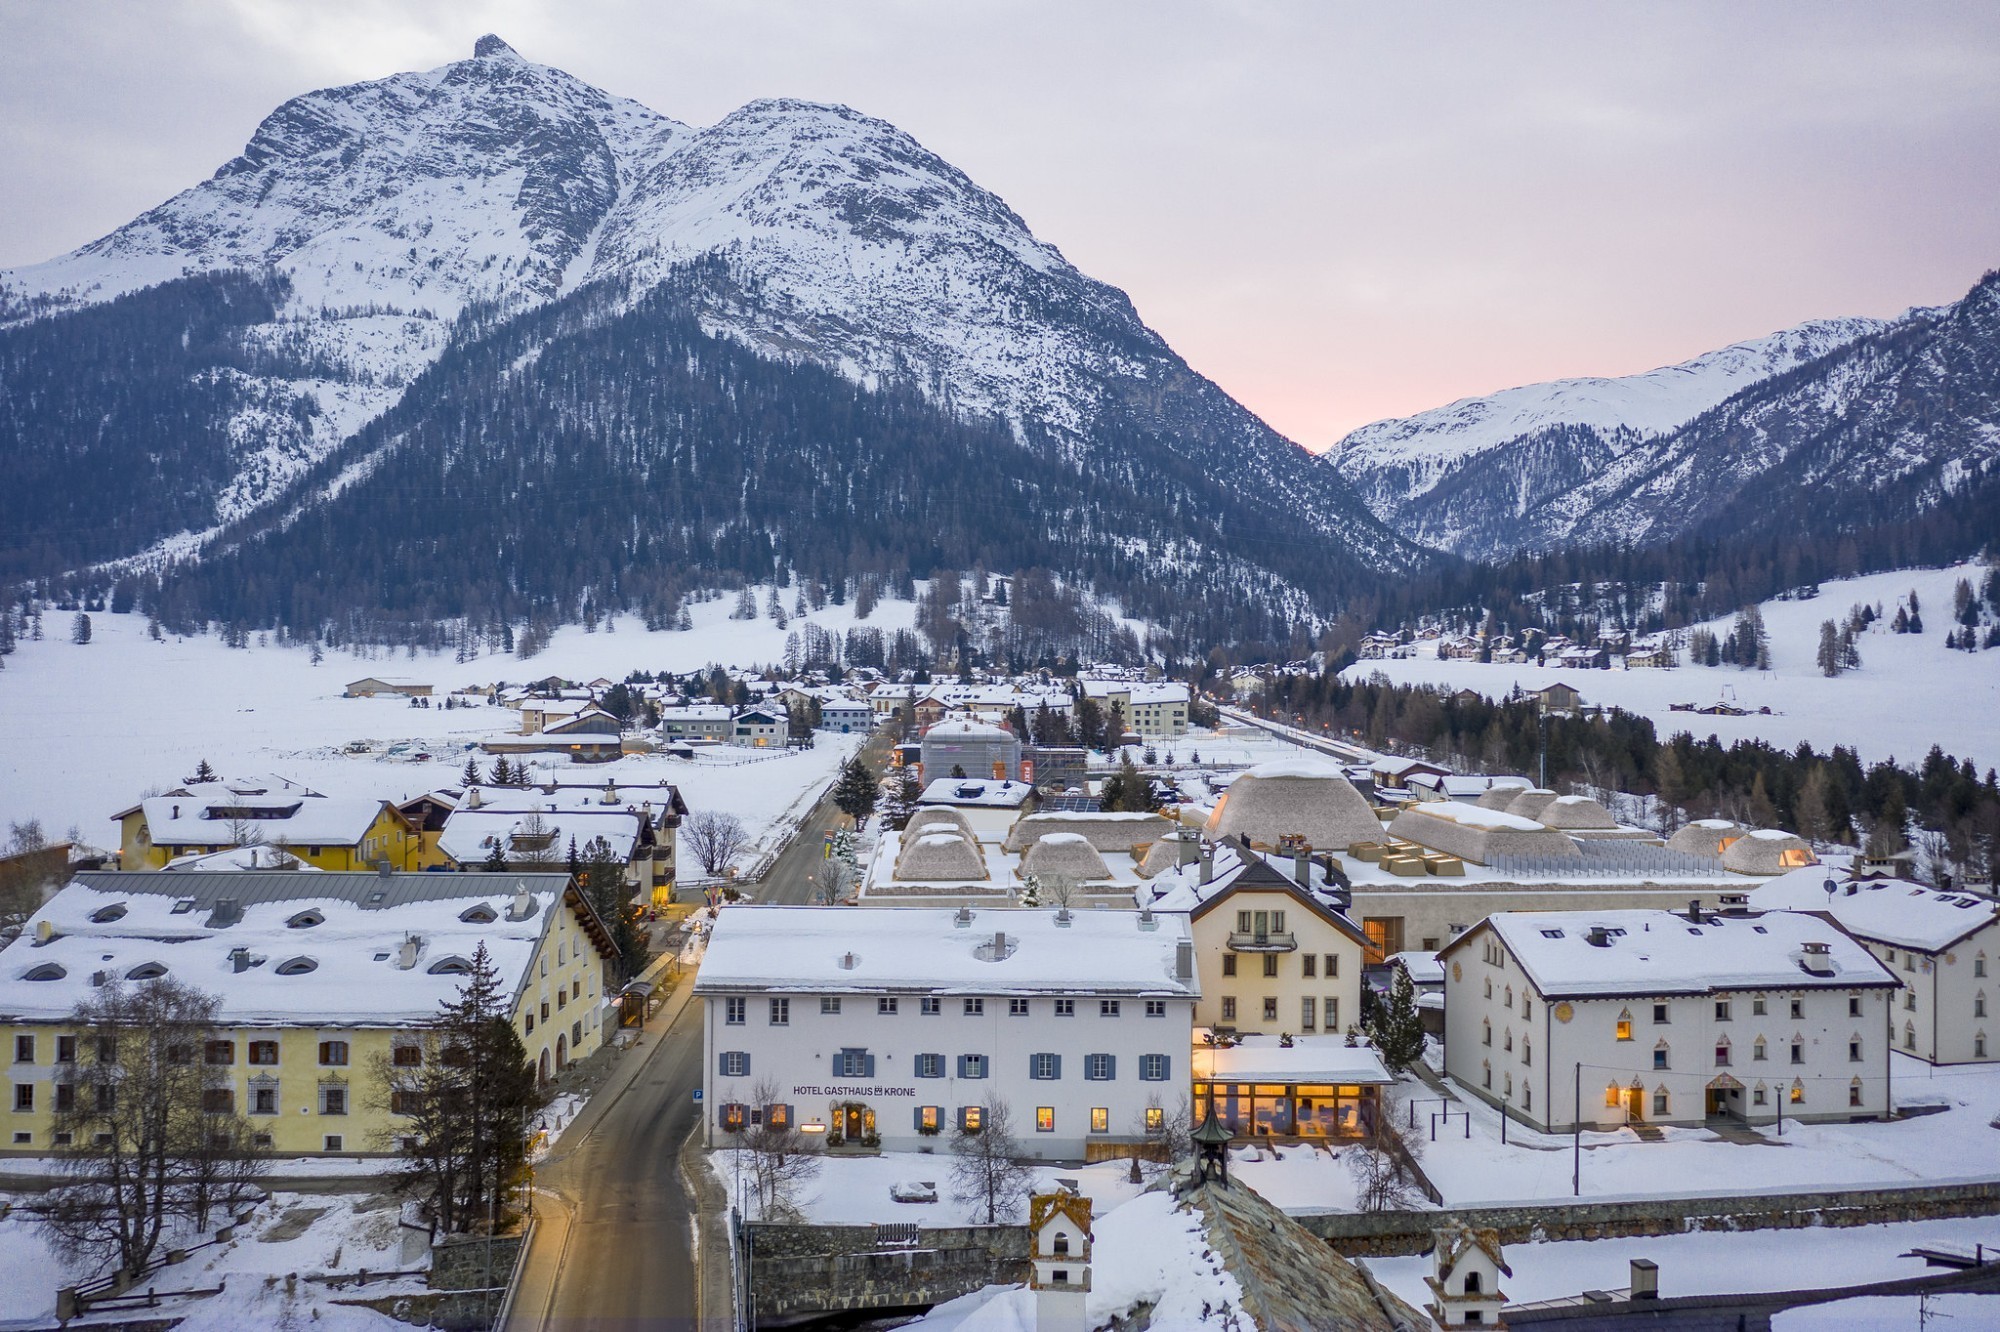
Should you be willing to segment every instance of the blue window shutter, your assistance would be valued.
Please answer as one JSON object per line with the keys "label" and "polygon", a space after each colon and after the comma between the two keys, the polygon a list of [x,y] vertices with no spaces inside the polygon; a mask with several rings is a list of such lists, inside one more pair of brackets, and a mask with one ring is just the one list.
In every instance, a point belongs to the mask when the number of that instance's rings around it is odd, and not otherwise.
{"label": "blue window shutter", "polygon": [[1041,1067],[1042,1055],[1038,1054],[1030,1054],[1030,1079],[1037,1080],[1042,1078]]}
{"label": "blue window shutter", "polygon": [[957,1059],[957,1077],[962,1078],[967,1077],[967,1056],[961,1055]]}
{"label": "blue window shutter", "polygon": [[1162,1055],[1160,1058],[1160,1070],[1161,1080],[1169,1080],[1171,1077],[1171,1055]]}
{"label": "blue window shutter", "polygon": [[921,1129],[923,1126],[923,1106],[915,1106],[913,1109],[913,1129]]}
{"label": "blue window shutter", "polygon": [[1060,1080],[1062,1075],[1061,1068],[1061,1058],[1060,1054],[1053,1055],[1053,1066],[1052,1077],[1057,1080]]}
{"label": "blue window shutter", "polygon": [[876,1057],[872,1053],[864,1055],[862,1077],[873,1078],[876,1072]]}
{"label": "blue window shutter", "polygon": [[1116,1074],[1116,1055],[1105,1055],[1105,1080],[1115,1080]]}

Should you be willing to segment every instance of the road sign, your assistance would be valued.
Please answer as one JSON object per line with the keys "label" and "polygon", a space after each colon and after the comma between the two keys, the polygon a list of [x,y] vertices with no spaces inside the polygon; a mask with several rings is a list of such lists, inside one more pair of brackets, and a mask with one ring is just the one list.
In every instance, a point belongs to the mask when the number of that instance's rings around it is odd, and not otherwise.
{"label": "road sign", "polygon": [[700,1103],[703,1098],[703,1089],[699,1087],[693,1088],[693,1098],[696,1103]]}

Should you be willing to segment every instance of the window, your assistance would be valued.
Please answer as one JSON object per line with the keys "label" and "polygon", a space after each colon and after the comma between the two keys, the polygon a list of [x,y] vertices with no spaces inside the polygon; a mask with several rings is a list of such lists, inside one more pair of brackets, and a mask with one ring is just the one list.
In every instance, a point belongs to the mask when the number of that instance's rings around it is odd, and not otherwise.
{"label": "window", "polygon": [[1330,1032],[1336,1031],[1339,1026],[1339,1015],[1338,998],[1334,996],[1324,996],[1322,1002],[1322,1010],[1323,1030]]}
{"label": "window", "polygon": [[1036,1053],[1031,1056],[1030,1077],[1035,1080],[1055,1080],[1060,1078],[1060,1056],[1052,1053]]}
{"label": "window", "polygon": [[1090,1133],[1105,1133],[1109,1131],[1109,1112],[1108,1107],[1092,1107],[1090,1111]]}
{"label": "window", "polygon": [[1794,998],[1790,1002],[1790,1017],[1794,1020],[1802,1020],[1804,1016],[1803,1000]]}
{"label": "window", "polygon": [[34,1085],[30,1083],[17,1083],[14,1087],[13,1109],[17,1112],[28,1112],[34,1110]]}
{"label": "window", "polygon": [[941,1015],[941,1000],[933,995],[920,998],[920,1015]]}
{"label": "window", "polygon": [[1861,1062],[1863,1057],[1862,1050],[1862,1041],[1858,1038],[1851,1038],[1848,1047],[1850,1062]]}
{"label": "window", "polygon": [[1054,1001],[1055,1017],[1073,1017],[1075,1013],[1075,999],[1059,998]]}
{"label": "window", "polygon": [[1267,1022],[1275,1022],[1278,1018],[1278,999],[1274,996],[1265,996],[1262,1002],[1262,1010],[1263,1020]]}
{"label": "window", "polygon": [[419,1067],[422,1062],[422,1048],[415,1043],[399,1042],[392,1047],[392,1067]]}
{"label": "window", "polygon": [[792,1121],[792,1109],[789,1104],[777,1103],[764,1107],[764,1121],[766,1125],[776,1128],[790,1128]]}
{"label": "window", "polygon": [[747,1000],[742,997],[731,997],[724,1000],[725,1020],[726,1025],[746,1025],[746,1016]]}
{"label": "window", "polygon": [[1653,1006],[1653,1021],[1655,1025],[1666,1024],[1670,1021],[1670,1009],[1668,1004],[1656,1002]]}
{"label": "window", "polygon": [[1100,1000],[1100,1017],[1113,1018],[1119,1017],[1121,1013],[1121,1000]]}
{"label": "window", "polygon": [[988,1058],[978,1054],[960,1055],[958,1062],[958,1077],[965,1079],[984,1079],[987,1075]]}
{"label": "window", "polygon": [[1234,1022],[1237,1016],[1236,999],[1232,996],[1222,996],[1221,1001],[1221,1019],[1225,1022]]}
{"label": "window", "polygon": [[250,1111],[253,1115],[270,1116],[279,1114],[278,1088],[271,1086],[252,1087]]}
{"label": "window", "polygon": [[1850,1017],[1858,1017],[1862,1015],[1862,1002],[1860,996],[1850,996],[1848,1000],[1848,1012]]}
{"label": "window", "polygon": [[1760,996],[1752,1000],[1752,1010],[1753,1016],[1765,1016],[1767,1012],[1766,1000]]}
{"label": "window", "polygon": [[55,1097],[54,1108],[59,1114],[73,1111],[75,1107],[75,1088],[73,1084],[67,1083],[56,1083],[54,1090]]}
{"label": "window", "polygon": [[778,1026],[789,1025],[789,998],[771,998],[769,1002],[769,1025]]}
{"label": "window", "polygon": [[95,1109],[100,1114],[109,1114],[116,1110],[116,1089],[114,1085],[104,1083],[96,1085],[94,1092]]}
{"label": "window", "polygon": [[719,1072],[721,1076],[732,1077],[748,1076],[750,1068],[750,1056],[748,1052],[738,1051],[725,1051],[720,1053],[719,1062]]}
{"label": "window", "polygon": [[72,1036],[57,1036],[56,1041],[56,1049],[55,1062],[59,1064],[74,1064],[76,1060],[77,1038]]}
{"label": "window", "polygon": [[235,1060],[235,1046],[232,1040],[212,1040],[205,1043],[204,1050],[204,1063],[213,1066],[222,1066],[233,1065]]}
{"label": "window", "polygon": [[1031,1016],[1030,1000],[1026,998],[1009,998],[1009,1016]]}
{"label": "window", "polygon": [[1225,954],[1222,959],[1222,976],[1227,977],[1233,977],[1237,975],[1237,957],[1233,954]]}
{"label": "window", "polygon": [[1862,1087],[1858,1080],[1850,1084],[1849,1093],[1849,1106],[1857,1108],[1862,1105]]}
{"label": "window", "polygon": [[1906,1011],[1915,1011],[1917,1006],[1915,990],[1905,990],[1904,999],[1904,1004]]}
{"label": "window", "polygon": [[1803,1043],[1794,1039],[1790,1047],[1790,1062],[1795,1065],[1804,1064],[1803,1049]]}
{"label": "window", "polygon": [[1315,978],[1317,973],[1317,955],[1308,953],[1301,956],[1302,977],[1307,978]]}
{"label": "window", "polygon": [[1731,1021],[1731,1000],[1717,1000],[1714,1006],[1716,1022],[1726,1022]]}
{"label": "window", "polygon": [[1042,1106],[1035,1109],[1035,1131],[1041,1133],[1053,1133],[1055,1128],[1054,1111],[1053,1107]]}
{"label": "window", "polygon": [[303,956],[296,956],[281,963],[275,970],[277,975],[288,976],[308,974],[316,970],[319,965],[314,958]]}
{"label": "window", "polygon": [[1655,1089],[1653,1097],[1653,1113],[1657,1116],[1664,1116],[1669,1113],[1670,1099],[1666,1088]]}
{"label": "window", "polygon": [[1310,1032],[1316,1030],[1316,1002],[1313,996],[1303,996],[1301,1000],[1301,1031]]}
{"label": "window", "polygon": [[1278,965],[1279,959],[1276,954],[1266,954],[1263,958],[1263,975],[1267,978],[1276,978],[1279,973]]}
{"label": "window", "polygon": [[1170,1070],[1170,1056],[1163,1054],[1146,1054],[1139,1057],[1139,1076],[1142,1081],[1167,1081]]}
{"label": "window", "polygon": [[1522,1011],[1524,1019],[1532,1020],[1532,1000],[1528,995],[1524,994],[1522,1000]]}
{"label": "window", "polygon": [[1086,1080],[1099,1081],[1113,1080],[1115,1076],[1115,1056],[1107,1053],[1094,1053],[1086,1055],[1085,1070]]}
{"label": "window", "polygon": [[944,1056],[938,1053],[921,1053],[916,1056],[915,1076],[922,1078],[940,1078],[944,1076]]}
{"label": "window", "polygon": [[1763,1106],[1767,1104],[1767,1089],[1760,1083],[1754,1089],[1752,1095],[1752,1103],[1756,1106]]}
{"label": "window", "polygon": [[336,1040],[322,1041],[319,1046],[319,1063],[323,1066],[337,1067],[347,1065],[349,1061],[349,1047],[347,1042]]}
{"label": "window", "polygon": [[390,1096],[390,1112],[395,1115],[409,1115],[414,1113],[420,1104],[418,1096],[412,1092],[401,1089],[392,1089]]}
{"label": "window", "polygon": [[1982,1059],[1986,1057],[1986,1038],[1984,1033],[1977,1033],[1974,1039],[1974,1056]]}
{"label": "window", "polygon": [[320,1089],[320,1114],[331,1116],[343,1116],[347,1114],[347,1088],[342,1085],[323,1085]]}
{"label": "window", "polygon": [[14,1062],[19,1063],[35,1063],[35,1037],[31,1035],[17,1035],[15,1041]]}
{"label": "window", "polygon": [[344,1139],[342,1135],[336,1134],[331,1134],[323,1136],[323,1151],[331,1153],[344,1151]]}
{"label": "window", "polygon": [[915,1126],[920,1132],[935,1133],[941,1128],[942,1107],[934,1105],[924,1105],[916,1108],[915,1119]]}
{"label": "window", "polygon": [[1802,1082],[1795,1080],[1789,1091],[1788,1099],[1790,1103],[1796,1105],[1804,1102],[1805,1096]]}
{"label": "window", "polygon": [[1983,955],[1975,958],[1973,964],[1973,975],[1977,978],[1983,978],[1987,975],[1985,958]]}
{"label": "window", "polygon": [[1160,1134],[1164,1128],[1164,1108],[1156,1106],[1147,1106],[1145,1110],[1144,1119],[1145,1131],[1149,1134]]}
{"label": "window", "polygon": [[963,1000],[963,1014],[969,1016],[983,1016],[984,1006],[983,998],[975,997],[969,997]]}
{"label": "window", "polygon": [[[1986,1006],[1986,998],[1983,992],[1975,995],[1973,1012],[1975,1017],[1987,1017]],[[58,1061],[62,1062],[59,1052]]]}
{"label": "window", "polygon": [[1663,1042],[1656,1046],[1653,1052],[1653,1068],[1657,1070],[1664,1070],[1670,1068],[1669,1057],[1669,1047]]}
{"label": "window", "polygon": [[898,1010],[898,999],[893,996],[880,996],[878,1000],[878,1015],[895,1015]]}
{"label": "window", "polygon": [[1482,1019],[1482,1044],[1490,1047],[1492,1044],[1492,1028],[1490,1020]]}
{"label": "window", "polygon": [[1530,1038],[1524,1037],[1522,1045],[1522,1061],[1524,1065],[1532,1065],[1532,1044]]}
{"label": "window", "polygon": [[839,1015],[841,1011],[841,998],[836,996],[822,996],[820,1003],[820,1011],[822,1015]]}
{"label": "window", "polygon": [[1339,974],[1339,959],[1337,954],[1324,954],[1324,975],[1329,978],[1336,978]]}
{"label": "window", "polygon": [[971,1133],[980,1131],[983,1126],[983,1106],[967,1106],[960,1109],[959,1113],[960,1129],[964,1132]]}
{"label": "window", "polygon": [[734,1132],[742,1130],[748,1119],[748,1107],[739,1103],[724,1103],[718,1107],[718,1123],[725,1131]]}
{"label": "window", "polygon": [[1718,1043],[1715,1048],[1715,1067],[1730,1067],[1730,1060],[1731,1048],[1728,1042],[1725,1040]]}
{"label": "window", "polygon": [[1626,1010],[1621,1012],[1616,1021],[1615,1032],[1615,1038],[1619,1041],[1631,1041],[1632,1037],[1632,1021],[1630,1013]]}
{"label": "window", "polygon": [[1753,1062],[1763,1062],[1767,1060],[1767,1045],[1763,1037],[1758,1036],[1753,1044]]}
{"label": "window", "polygon": [[835,1076],[845,1078],[872,1078],[875,1074],[875,1058],[865,1048],[843,1048],[835,1054],[832,1064]]}
{"label": "window", "polygon": [[267,1066],[277,1065],[280,1061],[279,1042],[272,1040],[253,1040],[248,1043],[247,1056],[249,1064]]}
{"label": "window", "polygon": [[1163,1018],[1167,1015],[1166,1000],[1146,1000],[1145,1005],[1145,1016],[1149,1018]]}

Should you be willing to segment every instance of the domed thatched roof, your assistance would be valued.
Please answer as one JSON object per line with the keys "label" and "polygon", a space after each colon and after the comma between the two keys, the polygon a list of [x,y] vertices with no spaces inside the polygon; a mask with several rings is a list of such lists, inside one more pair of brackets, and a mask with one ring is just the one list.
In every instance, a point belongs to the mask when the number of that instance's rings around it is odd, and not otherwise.
{"label": "domed thatched roof", "polygon": [[934,829],[927,832],[919,832],[914,839],[906,832],[895,870],[895,878],[902,880],[983,880],[988,878],[983,858],[976,845],[967,837],[947,829]]}
{"label": "domed thatched roof", "polygon": [[1747,830],[1729,819],[1703,819],[1693,821],[1675,833],[1666,843],[1667,850],[1678,852],[1716,856],[1722,854],[1723,843],[1743,836]]}
{"label": "domed thatched roof", "polygon": [[1158,841],[1174,826],[1158,814],[1140,813],[1119,813],[1053,812],[1029,815],[1017,820],[1008,831],[1002,848],[1011,852],[1024,852],[1042,837],[1051,834],[1072,833],[1082,835],[1099,852],[1131,852],[1136,847]]}
{"label": "domed thatched roof", "polygon": [[[1149,878],[1174,869],[1181,863],[1181,843],[1173,836],[1169,835],[1156,840],[1148,849],[1137,870],[1141,876]],[[1190,860],[1198,860],[1199,851],[1194,832],[1190,831],[1186,834],[1190,839]]]}
{"label": "domed thatched roof", "polygon": [[1475,803],[1482,808],[1504,811],[1508,809],[1512,802],[1524,793],[1525,788],[1519,785],[1493,786],[1478,797]]}
{"label": "domed thatched roof", "polygon": [[955,808],[934,807],[920,810],[911,817],[906,827],[906,839],[927,830],[941,829],[963,833],[969,840],[976,840],[973,831],[961,812]]}
{"label": "domed thatched roof", "polygon": [[1546,803],[1539,818],[1546,826],[1563,830],[1608,830],[1617,828],[1616,821],[1607,809],[1594,799],[1586,796],[1563,796]]}
{"label": "domed thatched roof", "polygon": [[1582,854],[1570,837],[1529,818],[1460,802],[1428,802],[1405,810],[1389,825],[1389,835],[1457,856],[1473,864],[1490,865],[1497,856],[1580,858]]}
{"label": "domed thatched roof", "polygon": [[1734,840],[1722,854],[1723,869],[1753,875],[1774,875],[1819,863],[1808,843],[1795,834],[1781,830],[1763,829],[1750,832]]}
{"label": "domed thatched roof", "polygon": [[1211,814],[1204,830],[1212,840],[1248,836],[1255,847],[1272,848],[1287,834],[1301,834],[1314,848],[1344,849],[1355,842],[1380,840],[1383,827],[1366,799],[1340,769],[1312,760],[1292,760],[1255,766],[1233,780]]}
{"label": "domed thatched roof", "polygon": [[1524,791],[1517,791],[1504,808],[1507,813],[1541,822],[1543,810],[1558,798],[1556,792],[1543,788],[1531,788]]}
{"label": "domed thatched roof", "polygon": [[1100,854],[1083,835],[1074,833],[1046,833],[1036,840],[1022,857],[1021,870],[1023,877],[1032,874],[1043,877],[1064,875],[1074,880],[1106,879],[1111,877],[1111,872]]}

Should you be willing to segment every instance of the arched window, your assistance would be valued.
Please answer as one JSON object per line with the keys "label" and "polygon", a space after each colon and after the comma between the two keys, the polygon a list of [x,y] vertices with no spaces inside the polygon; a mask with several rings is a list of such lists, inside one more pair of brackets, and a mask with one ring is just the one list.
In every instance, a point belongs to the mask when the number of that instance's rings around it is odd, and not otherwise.
{"label": "arched window", "polygon": [[472,970],[472,965],[467,959],[455,955],[439,959],[428,968],[428,973],[434,975],[456,975],[469,974]]}
{"label": "arched window", "polygon": [[497,914],[490,906],[484,903],[479,903],[468,908],[460,914],[459,918],[462,922],[480,924],[492,923],[497,920]]}
{"label": "arched window", "polygon": [[1914,1051],[1916,1047],[1916,1033],[1913,1024],[1906,1022],[1903,1034],[1904,1048],[1908,1051]]}
{"label": "arched window", "polygon": [[297,929],[310,928],[324,923],[325,917],[319,909],[313,908],[298,913],[289,918],[287,922],[288,928]]}
{"label": "arched window", "polygon": [[55,963],[45,963],[30,969],[22,979],[29,981],[53,981],[65,978],[67,974],[66,969]]}
{"label": "arched window", "polygon": [[1974,995],[1974,1017],[1987,1017],[1986,1004],[1986,996],[1983,990]]}
{"label": "arched window", "polygon": [[111,923],[123,918],[127,913],[127,906],[122,903],[114,903],[100,908],[91,914],[90,919],[96,923]]}
{"label": "arched window", "polygon": [[126,980],[146,980],[159,978],[167,975],[167,969],[165,965],[158,962],[146,962],[134,967],[126,973]]}
{"label": "arched window", "polygon": [[305,956],[297,956],[282,962],[276,970],[276,974],[283,976],[291,976],[309,974],[317,969],[318,964],[315,959]]}

